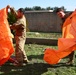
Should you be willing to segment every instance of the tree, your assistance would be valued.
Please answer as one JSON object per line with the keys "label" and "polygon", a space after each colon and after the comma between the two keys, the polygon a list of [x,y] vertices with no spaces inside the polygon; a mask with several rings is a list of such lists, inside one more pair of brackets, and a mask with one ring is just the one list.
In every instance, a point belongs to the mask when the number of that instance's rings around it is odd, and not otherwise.
{"label": "tree", "polygon": [[46,10],[53,10],[53,8],[49,7],[47,7]]}
{"label": "tree", "polygon": [[35,6],[34,5],[33,10],[41,10],[41,7],[39,6]]}
{"label": "tree", "polygon": [[10,25],[11,23],[11,25],[16,22],[17,18],[16,20],[15,14],[14,16],[10,11],[8,14],[8,21]]}
{"label": "tree", "polygon": [[60,7],[65,11],[66,11],[65,7],[63,6]]}
{"label": "tree", "polygon": [[60,8],[64,10],[65,12],[66,10],[64,6],[60,6],[62,7],[54,7],[53,10],[55,12],[57,8]]}
{"label": "tree", "polygon": [[23,10],[27,11],[34,10],[31,8],[27,7]]}

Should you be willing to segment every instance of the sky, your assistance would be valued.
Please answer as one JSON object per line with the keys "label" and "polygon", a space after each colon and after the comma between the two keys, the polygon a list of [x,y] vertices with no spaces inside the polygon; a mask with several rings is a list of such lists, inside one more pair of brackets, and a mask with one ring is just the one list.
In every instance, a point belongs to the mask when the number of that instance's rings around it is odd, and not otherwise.
{"label": "sky", "polygon": [[7,5],[11,5],[10,6],[15,8],[16,10],[20,8],[31,7],[31,8],[35,6],[40,6],[41,8],[52,7],[60,7],[64,6],[67,12],[68,11],[74,11],[76,8],[76,0],[0,0],[0,9],[1,9],[7,6]]}

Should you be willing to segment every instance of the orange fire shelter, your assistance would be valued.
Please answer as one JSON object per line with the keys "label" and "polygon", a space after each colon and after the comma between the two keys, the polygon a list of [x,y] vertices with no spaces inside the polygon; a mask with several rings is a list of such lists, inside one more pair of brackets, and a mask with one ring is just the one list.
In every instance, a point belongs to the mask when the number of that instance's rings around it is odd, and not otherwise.
{"label": "orange fire shelter", "polygon": [[8,17],[7,14],[6,10],[7,12],[6,8],[4,8],[0,10],[0,65],[4,64],[7,60],[8,62],[8,60],[14,51],[13,43],[12,42],[12,36],[8,22],[7,17]]}
{"label": "orange fire shelter", "polygon": [[72,51],[76,50],[76,9],[66,20],[63,25],[62,34],[62,38],[59,38],[58,41],[58,50],[53,49],[49,48],[46,48],[45,50],[43,59],[49,64],[57,64],[60,60],[61,59],[69,55]]}

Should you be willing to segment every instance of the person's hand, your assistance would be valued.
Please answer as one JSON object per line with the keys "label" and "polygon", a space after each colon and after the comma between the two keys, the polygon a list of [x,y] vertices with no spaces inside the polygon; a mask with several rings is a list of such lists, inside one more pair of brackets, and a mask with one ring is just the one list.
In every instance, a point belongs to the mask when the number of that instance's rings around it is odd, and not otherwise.
{"label": "person's hand", "polygon": [[8,13],[8,9],[10,9],[10,5],[8,5],[7,4],[6,9],[7,15]]}
{"label": "person's hand", "polygon": [[11,27],[13,25],[8,25]]}
{"label": "person's hand", "polygon": [[6,9],[7,7],[7,9],[11,8],[10,5],[7,5]]}

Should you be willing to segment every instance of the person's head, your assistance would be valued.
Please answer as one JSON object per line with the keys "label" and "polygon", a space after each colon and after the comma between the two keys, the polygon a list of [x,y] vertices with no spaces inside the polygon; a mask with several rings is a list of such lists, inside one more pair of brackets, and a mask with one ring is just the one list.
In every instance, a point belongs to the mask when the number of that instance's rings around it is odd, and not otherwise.
{"label": "person's head", "polygon": [[21,18],[24,14],[24,9],[23,8],[19,8],[17,12],[18,16],[18,18]]}
{"label": "person's head", "polygon": [[56,11],[55,11],[60,18],[64,18],[65,14],[63,9],[61,8],[57,8]]}

